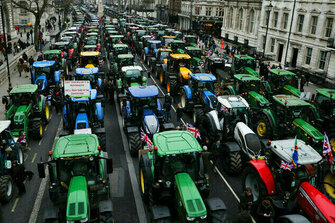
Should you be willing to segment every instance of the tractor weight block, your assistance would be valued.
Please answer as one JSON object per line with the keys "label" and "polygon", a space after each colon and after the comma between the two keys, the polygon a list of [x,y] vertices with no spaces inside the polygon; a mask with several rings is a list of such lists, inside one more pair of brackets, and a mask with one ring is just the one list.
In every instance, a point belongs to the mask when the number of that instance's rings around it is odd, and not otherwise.
{"label": "tractor weight block", "polygon": [[40,179],[41,178],[45,178],[45,172],[44,163],[38,163],[37,166]]}
{"label": "tractor weight block", "polygon": [[161,126],[163,126],[163,131],[170,130],[174,130],[175,129],[175,125],[172,123],[165,123]]}
{"label": "tractor weight block", "polygon": [[112,212],[113,210],[113,205],[111,200],[102,200],[104,201],[100,201],[99,204],[99,213],[108,212]]}
{"label": "tractor weight block", "polygon": [[138,127],[130,126],[132,127],[127,127],[126,129],[128,134],[129,133],[137,133],[138,131]]}
{"label": "tractor weight block", "polygon": [[213,211],[222,210],[226,210],[227,208],[225,204],[220,198],[215,197],[213,198],[209,198],[205,200],[205,202],[207,205],[209,209],[209,210]]}
{"label": "tractor weight block", "polygon": [[109,174],[113,173],[113,162],[112,158],[107,158],[106,161],[106,165],[107,173]]}
{"label": "tractor weight block", "polygon": [[166,206],[151,206],[151,209],[153,220],[159,220],[157,219],[167,218],[171,216],[171,214],[169,208]]}
{"label": "tractor weight block", "polygon": [[51,208],[50,206],[46,208],[44,212],[44,219],[45,221],[43,222],[53,222],[58,219],[58,215],[59,211],[57,207],[52,206]]}

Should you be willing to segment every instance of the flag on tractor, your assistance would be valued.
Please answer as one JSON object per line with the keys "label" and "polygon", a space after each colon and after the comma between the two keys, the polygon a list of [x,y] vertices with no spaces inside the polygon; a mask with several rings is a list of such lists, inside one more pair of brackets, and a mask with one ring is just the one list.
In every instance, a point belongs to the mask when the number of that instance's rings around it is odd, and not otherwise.
{"label": "flag on tractor", "polygon": [[298,163],[298,150],[297,139],[297,135],[295,138],[295,144],[293,153],[292,157],[293,161],[293,167],[296,167]]}
{"label": "flag on tractor", "polygon": [[282,160],[281,163],[281,164],[280,168],[284,170],[289,170],[290,172],[293,167],[293,164],[288,163]]}
{"label": "flag on tractor", "polygon": [[226,106],[225,105],[221,105],[221,111],[227,112],[228,110]]}
{"label": "flag on tractor", "polygon": [[198,36],[197,43],[197,47],[200,48],[200,38]]}
{"label": "flag on tractor", "polygon": [[187,124],[187,131],[188,131],[197,139],[201,139],[200,134],[197,128],[196,128],[192,125],[188,123]]}
{"label": "flag on tractor", "polygon": [[20,144],[26,144],[27,140],[26,142],[26,137],[24,132],[23,131],[21,135],[20,133],[20,137],[19,135],[17,142]]}
{"label": "flag on tractor", "polygon": [[119,44],[123,44],[123,42],[121,41],[119,41]]}
{"label": "flag on tractor", "polygon": [[155,38],[152,32],[151,34],[151,40],[155,40]]}
{"label": "flag on tractor", "polygon": [[144,143],[145,141],[149,147],[149,149],[151,149],[153,144],[151,140],[148,136],[143,130],[141,127],[140,131],[141,139]]}
{"label": "flag on tractor", "polygon": [[325,132],[324,134],[324,138],[323,149],[323,156],[325,156],[328,162],[330,162],[332,164],[334,163],[333,158],[332,150],[331,145],[327,136]]}
{"label": "flag on tractor", "polygon": [[184,35],[183,36],[182,40],[185,42],[186,42],[186,39]]}
{"label": "flag on tractor", "polygon": [[210,49],[208,53],[208,56],[211,56],[212,54],[212,49]]}

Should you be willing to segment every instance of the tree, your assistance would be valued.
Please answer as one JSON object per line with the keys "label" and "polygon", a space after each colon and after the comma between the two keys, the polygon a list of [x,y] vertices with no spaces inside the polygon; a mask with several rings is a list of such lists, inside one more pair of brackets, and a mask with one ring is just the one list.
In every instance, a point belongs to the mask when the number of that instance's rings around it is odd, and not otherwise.
{"label": "tree", "polygon": [[12,3],[20,8],[24,9],[29,12],[33,14],[35,18],[34,29],[34,45],[36,50],[38,50],[39,46],[39,28],[42,16],[48,7],[53,7],[51,3],[54,1],[50,0],[24,0],[26,1],[20,0],[10,0]]}

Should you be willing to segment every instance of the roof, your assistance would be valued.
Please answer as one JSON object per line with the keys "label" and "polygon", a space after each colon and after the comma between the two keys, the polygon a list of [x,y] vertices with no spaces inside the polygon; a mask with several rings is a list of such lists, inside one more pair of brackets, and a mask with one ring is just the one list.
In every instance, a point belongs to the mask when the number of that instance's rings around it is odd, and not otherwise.
{"label": "roof", "polygon": [[120,59],[124,59],[133,58],[135,57],[131,54],[119,54],[118,57]]}
{"label": "roof", "polygon": [[85,52],[81,52],[80,56],[98,56],[99,54],[99,52],[93,51],[83,51]]}
{"label": "roof", "polygon": [[170,54],[171,57],[175,59],[191,59],[191,57],[187,54]]}
{"label": "roof", "polygon": [[175,36],[163,36],[163,38],[174,39],[177,37]]}
{"label": "roof", "polygon": [[175,39],[171,42],[174,43],[181,43],[185,44],[186,43],[182,40],[179,40]]}
{"label": "roof", "polygon": [[84,48],[85,49],[97,48],[97,45],[85,45]]}
{"label": "roof", "polygon": [[287,70],[283,69],[270,69],[270,71],[272,74],[279,75],[290,76],[288,75],[292,76],[296,76],[296,74]]}
{"label": "roof", "polygon": [[58,45],[68,45],[69,43],[70,42],[61,41],[60,42],[56,42],[52,44],[55,45],[57,46]]}
{"label": "roof", "polygon": [[276,95],[272,97],[275,101],[279,103],[283,106],[289,106],[287,107],[293,106],[291,107],[298,106],[308,106],[312,105],[303,100],[292,95]]}
{"label": "roof", "polygon": [[13,88],[10,92],[10,94],[23,93],[35,93],[37,91],[38,87],[37,85],[33,84],[23,84],[25,85],[20,85],[13,87]]}
{"label": "roof", "polygon": [[234,78],[239,80],[248,81],[258,81],[262,80],[260,78],[253,75],[247,74],[236,74],[235,76],[234,74]]}
{"label": "roof", "polygon": [[216,80],[216,78],[213,74],[201,73],[196,73],[194,74],[190,74],[190,76],[194,79],[198,81],[211,82]]}
{"label": "roof", "polygon": [[56,159],[66,157],[73,157],[89,155],[98,155],[100,151],[96,148],[99,146],[99,142],[97,136],[93,134],[72,134],[74,135],[70,135],[62,137],[61,137],[57,140],[53,153],[53,159]]}
{"label": "roof", "polygon": [[125,36],[123,35],[112,35],[112,34],[108,37],[115,38],[123,38]]}
{"label": "roof", "polygon": [[335,90],[333,89],[327,89],[324,88],[320,89],[316,89],[317,93],[318,93],[328,98],[330,98],[335,99]]}
{"label": "roof", "polygon": [[113,48],[123,47],[126,48],[129,46],[126,44],[113,44]]}
{"label": "roof", "polygon": [[78,74],[82,75],[87,74],[94,74],[98,73],[99,69],[100,68],[95,67],[93,68],[76,68],[75,73]]}
{"label": "roof", "polygon": [[62,51],[60,50],[54,49],[56,50],[47,50],[43,52],[43,55],[48,54],[58,54]]}
{"label": "roof", "polygon": [[132,97],[141,98],[151,97],[158,96],[158,89],[155,85],[151,85],[149,86],[139,86],[129,87],[128,90],[130,94]]}
{"label": "roof", "polygon": [[201,146],[195,138],[190,132],[186,131],[173,130],[171,131],[167,131],[154,134],[153,138],[153,142],[154,146],[157,146],[157,152],[158,156],[162,156],[175,154],[179,154],[195,152],[201,152],[202,150]]}
{"label": "roof", "polygon": [[10,120],[6,120],[4,121],[0,121],[0,134],[2,132],[10,126],[11,122]]}
{"label": "roof", "polygon": [[122,70],[120,71],[125,72],[129,70],[138,70],[142,71],[143,70],[141,66],[125,66],[120,69]]}
{"label": "roof", "polygon": [[39,68],[44,67],[48,67],[52,66],[57,62],[53,61],[36,61],[33,63],[33,67]]}
{"label": "roof", "polygon": [[245,60],[250,59],[248,60],[252,59],[252,60],[256,59],[247,55],[234,55],[234,57],[238,59],[243,59]]}
{"label": "roof", "polygon": [[185,47],[186,51],[187,50],[193,51],[192,50],[202,51],[202,49],[197,47]]}
{"label": "roof", "polygon": [[249,107],[249,105],[247,101],[242,97],[239,95],[225,95],[223,96],[219,96],[218,98],[218,102],[223,105],[227,108],[229,109],[234,108]]}
{"label": "roof", "polygon": [[195,37],[197,36],[191,35],[185,35],[185,39],[187,37]]}
{"label": "roof", "polygon": [[172,50],[168,48],[159,48],[158,51],[168,52],[172,52]]}
{"label": "roof", "polygon": [[158,44],[162,42],[159,40],[148,40],[148,43]]}

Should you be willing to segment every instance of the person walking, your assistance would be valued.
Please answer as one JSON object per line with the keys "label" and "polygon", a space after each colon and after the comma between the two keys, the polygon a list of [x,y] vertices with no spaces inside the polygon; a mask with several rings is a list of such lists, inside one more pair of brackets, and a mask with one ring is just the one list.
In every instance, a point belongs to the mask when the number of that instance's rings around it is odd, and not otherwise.
{"label": "person walking", "polygon": [[253,204],[253,200],[252,189],[249,187],[247,187],[245,191],[244,191],[240,197],[240,204],[239,208],[242,212],[242,210],[249,211],[249,212],[252,211],[254,203]]}
{"label": "person walking", "polygon": [[30,32],[28,32],[26,33],[27,39],[28,43],[30,39]]}
{"label": "person walking", "polygon": [[272,205],[270,200],[266,199],[265,199],[258,205],[257,212],[256,211],[258,218],[259,216],[259,222],[266,223],[273,223],[273,220],[275,215],[275,211]]}
{"label": "person walking", "polygon": [[25,51],[22,56],[23,60],[26,61],[28,60],[28,57]]}
{"label": "person walking", "polygon": [[29,68],[27,61],[25,60],[23,64],[22,63],[24,74],[25,72],[25,78],[29,77],[28,76]]}
{"label": "person walking", "polygon": [[110,104],[112,104],[114,101],[114,86],[112,80],[109,80],[108,83],[108,87],[110,100]]}
{"label": "person walking", "polygon": [[181,122],[183,114],[183,109],[181,105],[181,103],[179,103],[176,111],[177,119],[177,129],[181,129],[182,125],[182,120]]}
{"label": "person walking", "polygon": [[33,31],[34,30],[30,29],[31,43],[32,45],[33,43]]}
{"label": "person walking", "polygon": [[20,78],[23,70],[23,63],[21,63],[20,59],[22,58],[20,58],[17,64],[18,72],[19,72],[19,76]]}
{"label": "person walking", "polygon": [[163,105],[163,106],[165,110],[165,123],[167,123],[169,121],[171,114],[170,115],[171,109],[172,99],[170,95],[170,93],[167,93],[165,96],[165,101]]}

